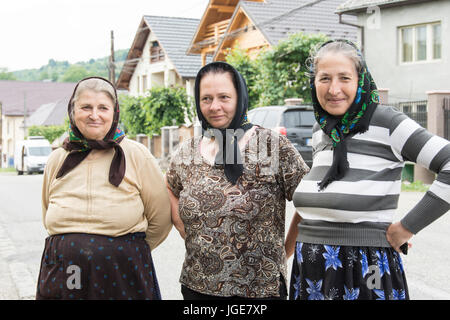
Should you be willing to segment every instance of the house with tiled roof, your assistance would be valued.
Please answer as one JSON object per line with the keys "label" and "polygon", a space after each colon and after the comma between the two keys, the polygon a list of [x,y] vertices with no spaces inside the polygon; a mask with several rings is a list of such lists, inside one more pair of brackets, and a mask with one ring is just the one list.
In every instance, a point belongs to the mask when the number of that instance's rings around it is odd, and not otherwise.
{"label": "house with tiled roof", "polygon": [[197,55],[190,55],[186,54],[186,50],[200,20],[196,19],[174,17],[152,16],[145,15],[141,20],[132,45],[130,49],[125,63],[116,84],[118,88],[128,90],[131,95],[144,95],[147,90],[155,86],[171,87],[172,86],[181,86],[185,87],[189,95],[193,95],[194,80],[198,71],[201,66],[201,58]]}
{"label": "house with tiled roof", "polygon": [[450,43],[444,39],[450,39],[450,0],[348,0],[341,4],[336,11],[340,15],[355,17],[360,30],[358,36],[364,49],[365,58],[378,87],[389,89],[389,103],[400,102],[405,112],[426,112],[426,104],[413,104],[408,102],[426,100],[428,91],[450,90]]}
{"label": "house with tiled roof", "polygon": [[270,48],[278,44],[280,40],[288,38],[290,34],[301,32],[308,33],[322,33],[331,38],[345,38],[357,42],[357,28],[351,25],[356,19],[350,15],[345,24],[335,12],[337,7],[345,1],[341,0],[249,0],[245,1],[221,0],[210,0],[188,49],[188,53],[200,54],[205,62],[208,55],[213,56],[214,61],[224,61],[227,50],[236,46],[247,51],[251,56],[266,48]]}
{"label": "house with tiled roof", "polygon": [[64,124],[65,120],[68,116],[67,110],[70,97],[68,96],[64,98],[57,101],[41,105],[41,106],[28,117],[27,116],[26,122],[27,126],[58,126]]}
{"label": "house with tiled roof", "polygon": [[[0,80],[0,87],[1,141],[1,161],[2,167],[12,166],[12,161],[14,154],[14,149],[16,141],[23,140],[27,133],[26,129],[29,125],[26,121],[40,106],[57,101],[70,98],[76,84],[72,83],[34,82]],[[24,124],[24,114],[27,117]],[[67,103],[65,110],[67,114]]]}

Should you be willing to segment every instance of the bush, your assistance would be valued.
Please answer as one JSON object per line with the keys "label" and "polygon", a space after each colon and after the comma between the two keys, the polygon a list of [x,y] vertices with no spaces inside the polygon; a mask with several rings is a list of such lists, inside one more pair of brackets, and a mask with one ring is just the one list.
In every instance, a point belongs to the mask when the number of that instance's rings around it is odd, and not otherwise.
{"label": "bush", "polygon": [[128,135],[144,134],[151,135],[161,133],[160,128],[166,126],[179,125],[185,123],[185,117],[191,122],[194,116],[192,104],[184,88],[180,87],[172,88],[155,87],[148,91],[148,96],[139,97],[123,96],[120,97],[121,113],[121,121]]}
{"label": "bush", "polygon": [[68,128],[68,126],[66,125],[62,125],[58,126],[32,126],[28,128],[28,135],[31,136],[43,136],[51,143],[57,138],[61,136]]}
{"label": "bush", "polygon": [[146,111],[144,107],[144,101],[145,97],[135,97],[124,95],[119,95],[120,113],[120,120],[124,127],[127,134],[131,136],[134,136],[141,133],[146,133]]}
{"label": "bush", "polygon": [[257,75],[259,70],[258,65],[258,59],[252,60],[249,56],[247,50],[241,49],[236,46],[232,50],[230,47],[227,51],[226,62],[230,64],[234,67],[241,73],[245,80],[247,84],[249,95],[249,110],[257,106],[259,102],[259,93],[255,85]]}
{"label": "bush", "polygon": [[7,72],[9,71],[5,68],[0,68],[0,80],[17,80],[17,79],[12,72]]}
{"label": "bush", "polygon": [[412,183],[402,182],[401,191],[421,192],[426,192],[428,191],[430,186],[428,185],[423,184],[423,182],[419,180],[413,182]]}
{"label": "bush", "polygon": [[255,89],[260,92],[259,103],[260,106],[273,105],[284,105],[284,99],[289,98],[303,98],[305,102],[311,101],[308,68],[306,62],[309,57],[311,49],[318,44],[327,40],[326,35],[316,34],[309,35],[300,32],[292,35],[286,40],[280,41],[278,45],[262,54],[259,60],[260,67],[255,84]]}

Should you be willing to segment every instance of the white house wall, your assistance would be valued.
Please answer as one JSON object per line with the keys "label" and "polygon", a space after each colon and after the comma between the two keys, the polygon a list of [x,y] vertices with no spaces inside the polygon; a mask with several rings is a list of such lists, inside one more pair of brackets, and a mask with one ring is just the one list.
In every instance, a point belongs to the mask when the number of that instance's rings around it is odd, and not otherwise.
{"label": "white house wall", "polygon": [[1,167],[7,167],[9,163],[9,159],[13,159],[14,155],[15,141],[19,141],[24,139],[23,124],[23,116],[8,116],[2,115],[2,144]]}
{"label": "white house wall", "polygon": [[[433,1],[426,3],[407,5],[380,10],[379,21],[375,17],[375,12],[368,14],[362,14],[358,16],[358,24],[365,26],[365,55],[368,66],[379,88],[389,88],[389,102],[413,100],[426,100],[426,91],[435,90],[448,90],[450,86],[450,33],[450,1]],[[441,21],[441,59],[436,61],[401,64],[399,56],[399,38],[398,27]]]}
{"label": "white house wall", "polygon": [[154,86],[164,86],[166,87],[177,84],[182,85],[182,81],[176,72],[173,64],[166,55],[164,61],[154,63],[150,63],[150,46],[152,42],[157,40],[154,34],[151,32],[145,44],[141,58],[135,69],[130,81],[129,90],[130,95],[136,96],[144,94],[143,89],[143,76],[146,76],[146,86],[148,90]]}

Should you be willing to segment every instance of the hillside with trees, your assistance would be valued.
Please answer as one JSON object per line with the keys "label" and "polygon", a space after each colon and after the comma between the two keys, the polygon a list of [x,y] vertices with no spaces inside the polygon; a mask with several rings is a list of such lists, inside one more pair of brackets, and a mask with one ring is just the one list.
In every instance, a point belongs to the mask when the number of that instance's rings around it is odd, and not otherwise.
{"label": "hillside with trees", "polygon": [[[27,69],[15,71],[9,71],[5,69],[0,69],[0,79],[8,80],[31,81],[42,81],[65,82],[76,82],[85,77],[92,76],[100,76],[108,78],[108,74],[109,56],[96,59],[93,58],[87,61],[71,64],[67,61],[57,61],[53,59],[50,59],[47,64],[38,69]],[[115,51],[116,70],[115,74],[117,79],[124,62],[126,60],[128,49],[123,49]]]}

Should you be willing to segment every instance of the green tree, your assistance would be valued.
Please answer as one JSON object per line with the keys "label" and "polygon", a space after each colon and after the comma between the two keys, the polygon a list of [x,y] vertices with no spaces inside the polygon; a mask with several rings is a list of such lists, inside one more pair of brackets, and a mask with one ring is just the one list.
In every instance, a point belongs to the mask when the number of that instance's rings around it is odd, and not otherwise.
{"label": "green tree", "polygon": [[55,67],[57,63],[56,62],[54,59],[49,59],[48,64],[49,67]]}
{"label": "green tree", "polygon": [[[57,61],[50,58],[47,64],[38,69],[28,69],[15,71],[12,73],[17,80],[26,81],[38,81],[42,80],[42,74],[48,74],[48,79],[52,79],[52,81],[59,82],[63,81],[63,76],[70,77],[72,78],[66,81],[76,81],[76,79],[82,78],[83,74],[71,77],[74,73],[72,69],[67,76],[66,73],[71,65],[68,61]],[[79,62],[75,64],[84,68],[89,75],[94,75],[108,77],[108,69],[109,57],[102,57],[104,58],[90,59],[85,62]],[[118,77],[121,69],[127,56],[128,50],[126,49],[115,51],[115,55],[117,67],[116,72],[116,77]],[[3,69],[0,72],[1,73]]]}
{"label": "green tree", "polygon": [[303,98],[305,102],[311,101],[309,84],[307,60],[313,47],[327,40],[326,36],[322,34],[305,34],[300,32],[292,35],[287,39],[279,42],[274,48],[263,53],[259,61],[260,65],[260,70],[255,83],[255,88],[260,93],[259,106],[272,105],[284,105],[284,99],[289,98]]}
{"label": "green tree", "polygon": [[138,134],[147,132],[146,115],[146,110],[144,107],[144,103],[145,97],[135,97],[121,94],[119,97],[119,103],[121,111],[120,114],[120,118],[125,130],[128,135],[134,136]]}
{"label": "green tree", "polygon": [[0,68],[0,80],[17,80],[13,73],[10,72],[9,73],[7,68]]}
{"label": "green tree", "polygon": [[65,125],[55,126],[32,126],[28,128],[28,135],[31,136],[43,136],[51,143],[57,138],[61,136],[68,129],[67,120]]}
{"label": "green tree", "polygon": [[194,114],[192,103],[186,93],[185,89],[181,87],[171,88],[166,88],[156,87],[148,91],[148,96],[135,97],[120,95],[119,100],[121,111],[121,121],[127,134],[131,135],[142,134],[152,135],[153,134],[160,134],[161,127],[175,125],[179,125],[185,122],[185,117],[192,121]]}
{"label": "green tree", "polygon": [[145,102],[147,126],[147,134],[160,134],[160,128],[166,126],[179,125],[185,123],[185,117],[187,117],[191,122],[193,118],[193,111],[192,104],[186,92],[185,88],[180,87],[170,88],[157,87],[151,89]]}
{"label": "green tree", "polygon": [[90,75],[88,71],[83,67],[75,64],[76,65],[72,65],[67,69],[62,77],[61,81],[64,82],[77,82],[84,78],[89,76]]}
{"label": "green tree", "polygon": [[248,89],[249,95],[249,110],[257,106],[259,102],[259,95],[260,93],[255,85],[256,85],[256,77],[259,71],[258,64],[259,60],[257,58],[252,60],[248,54],[247,50],[241,49],[236,45],[233,49],[229,48],[226,55],[226,62],[230,64],[236,68],[242,75],[246,81]]}
{"label": "green tree", "polygon": [[53,82],[56,82],[58,79],[58,73],[55,71],[54,70],[51,74],[51,78]]}
{"label": "green tree", "polygon": [[50,78],[50,77],[47,71],[44,71],[40,73],[39,78],[41,80],[46,80]]}

